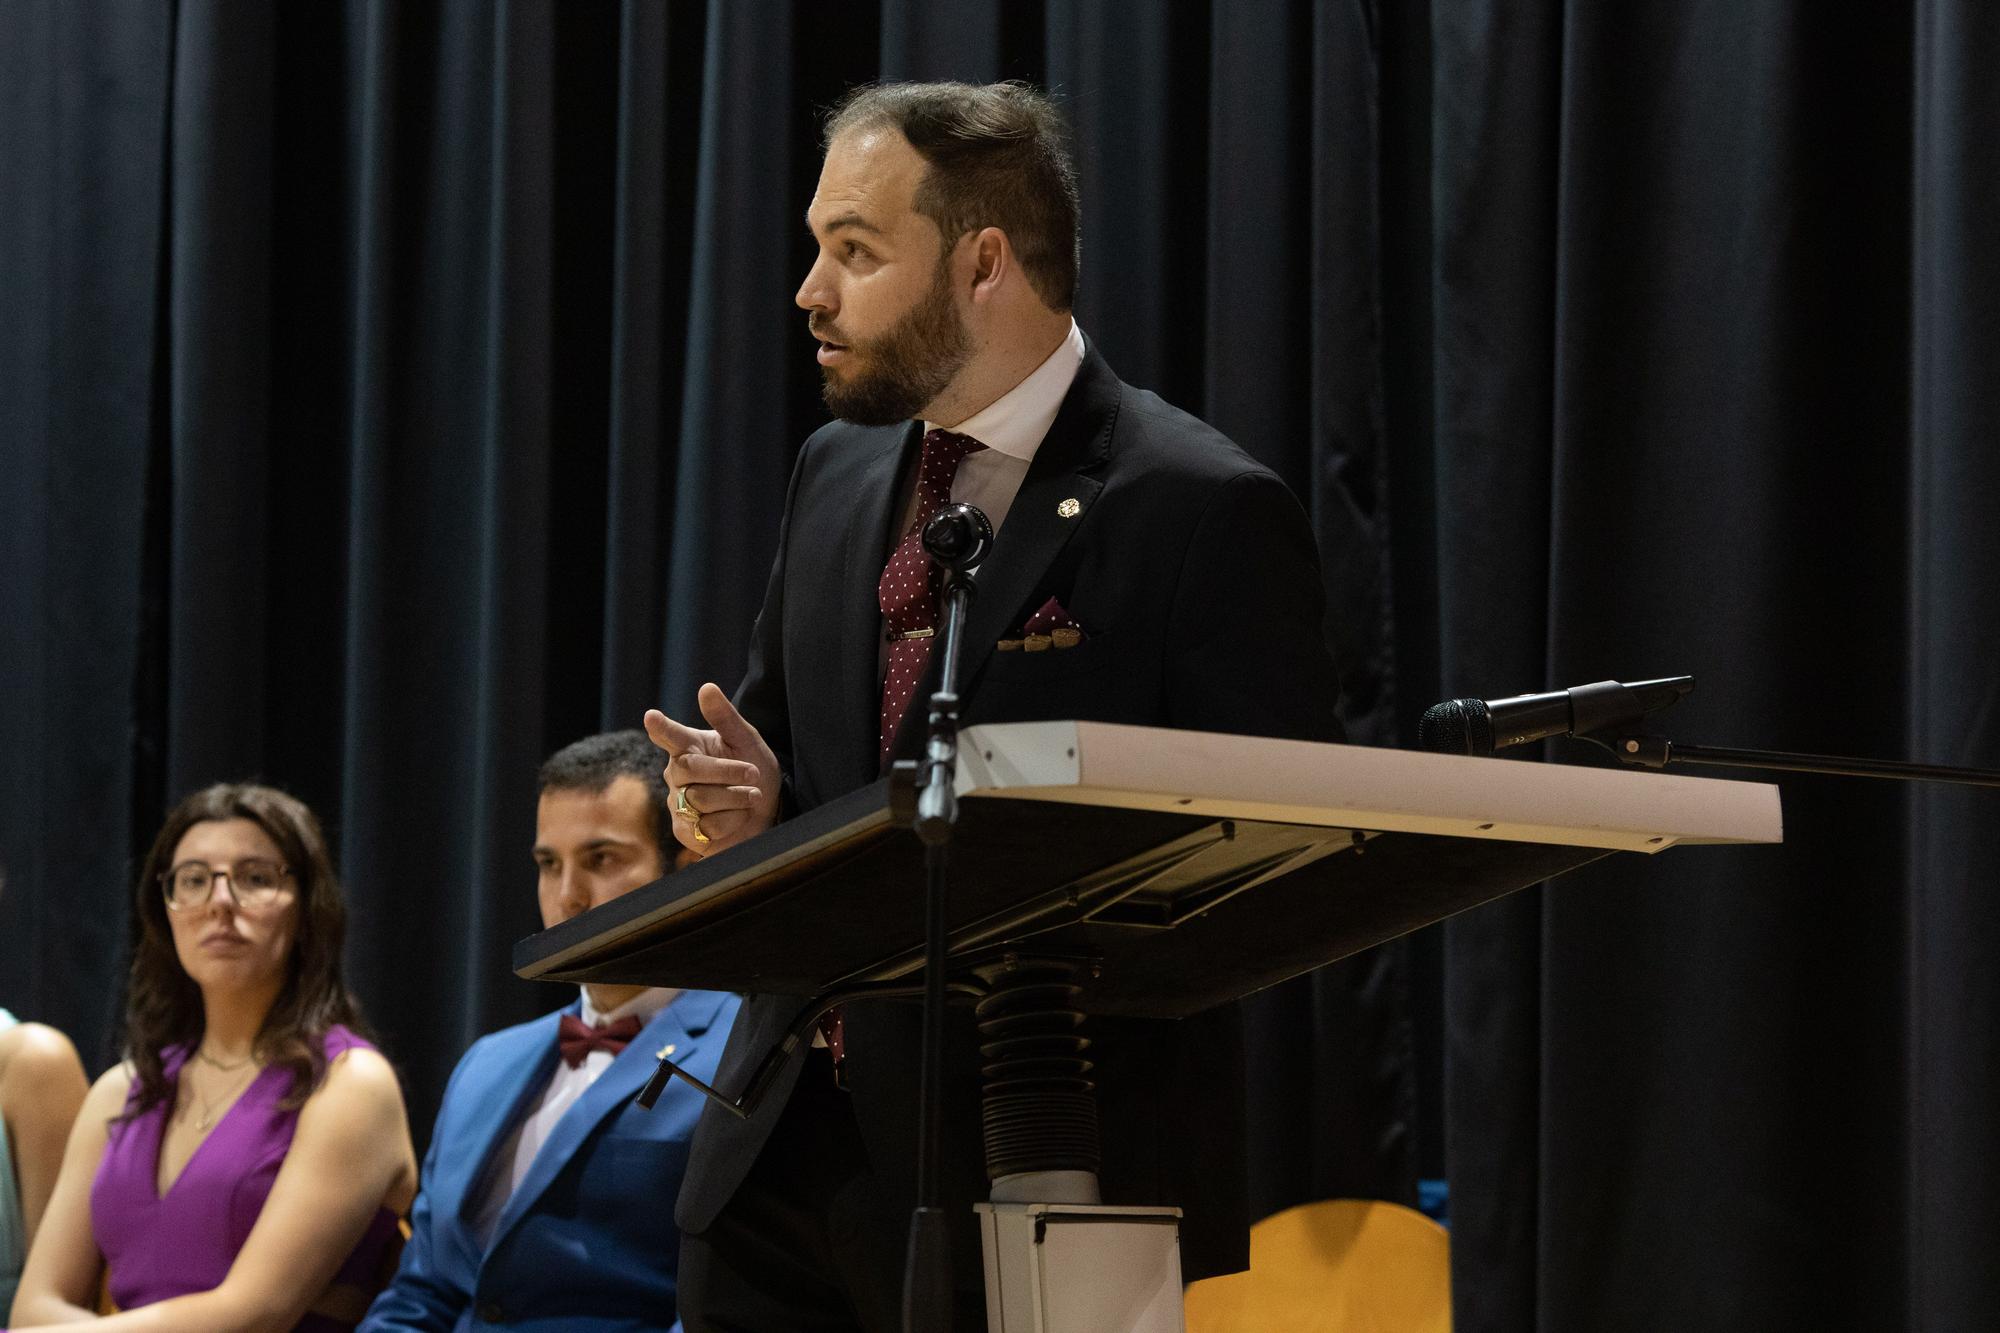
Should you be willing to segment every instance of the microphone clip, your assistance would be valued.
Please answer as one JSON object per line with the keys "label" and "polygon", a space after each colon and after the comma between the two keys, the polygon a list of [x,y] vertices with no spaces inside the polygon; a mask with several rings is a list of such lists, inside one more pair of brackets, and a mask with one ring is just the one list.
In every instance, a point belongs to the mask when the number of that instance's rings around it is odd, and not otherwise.
{"label": "microphone clip", "polygon": [[1624,764],[1659,770],[1667,768],[1673,744],[1665,738],[1645,733],[1623,733],[1614,728],[1609,731],[1581,733],[1574,737],[1603,747]]}
{"label": "microphone clip", "polygon": [[1607,748],[1622,762],[1664,769],[1670,744],[1664,739],[1633,729],[1644,718],[1673,704],[1693,689],[1692,675],[1645,682],[1632,686],[1609,680],[1570,688],[1567,692],[1572,712],[1571,737]]}

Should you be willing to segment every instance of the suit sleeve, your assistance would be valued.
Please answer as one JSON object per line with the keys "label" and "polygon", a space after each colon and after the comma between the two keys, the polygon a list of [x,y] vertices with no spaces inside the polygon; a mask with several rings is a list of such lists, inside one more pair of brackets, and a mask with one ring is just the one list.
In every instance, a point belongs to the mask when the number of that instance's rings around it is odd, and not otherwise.
{"label": "suit sleeve", "polygon": [[785,579],[793,508],[812,449],[811,441],[801,451],[788,486],[773,565],[768,579],[766,595],[751,632],[746,673],[734,697],[735,706],[772,748],[784,777],[781,785],[779,819],[788,818],[797,811],[792,785],[794,746],[785,681],[783,632]]}
{"label": "suit sleeve", "polygon": [[1188,542],[1169,613],[1168,708],[1173,727],[1315,741],[1339,741],[1345,738],[1335,713],[1339,680],[1324,636],[1324,590],[1316,547],[1303,508],[1276,475],[1260,470],[1241,473],[1215,490]]}
{"label": "suit sleeve", "polygon": [[[400,1333],[404,1330],[434,1330],[438,1333],[450,1333],[470,1300],[470,1291],[448,1279],[441,1270],[429,1186],[437,1177],[437,1161],[445,1113],[440,1109],[421,1170],[420,1188],[409,1218],[411,1234],[402,1251],[396,1274],[371,1305],[356,1333]],[[462,1060],[448,1085],[441,1105],[448,1107],[466,1062]]]}

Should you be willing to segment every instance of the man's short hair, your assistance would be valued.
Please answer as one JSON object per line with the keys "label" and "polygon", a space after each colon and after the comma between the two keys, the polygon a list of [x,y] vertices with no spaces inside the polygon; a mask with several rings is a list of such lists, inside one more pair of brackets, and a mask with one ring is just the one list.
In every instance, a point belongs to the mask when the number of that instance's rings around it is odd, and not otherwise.
{"label": "man's short hair", "polygon": [[676,842],[671,827],[670,793],[663,774],[667,756],[639,729],[627,729],[593,735],[567,745],[550,756],[541,767],[538,780],[541,793],[553,790],[603,793],[619,776],[632,776],[642,781],[655,813],[657,847],[664,870],[672,870]]}
{"label": "man's short hair", "polygon": [[1050,309],[1068,312],[1074,301],[1080,253],[1080,200],[1063,119],[1050,99],[1025,83],[1011,81],[982,85],[952,82],[877,84],[855,89],[833,108],[826,122],[824,146],[848,131],[886,125],[898,129],[929,166],[915,193],[914,208],[937,224],[947,250],[967,233],[992,225],[1006,233],[1033,289]]}

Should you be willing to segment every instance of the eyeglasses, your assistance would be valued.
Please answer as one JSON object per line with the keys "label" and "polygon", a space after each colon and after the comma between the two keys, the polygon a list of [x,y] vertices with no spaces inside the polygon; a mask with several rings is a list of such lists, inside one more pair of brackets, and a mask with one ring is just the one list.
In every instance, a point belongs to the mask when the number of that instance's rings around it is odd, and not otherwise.
{"label": "eyeglasses", "polygon": [[167,906],[177,911],[194,909],[209,903],[217,878],[227,878],[231,899],[238,907],[255,909],[269,905],[289,883],[290,868],[280,862],[258,859],[246,859],[237,863],[234,868],[212,866],[205,862],[193,860],[179,863],[159,876]]}

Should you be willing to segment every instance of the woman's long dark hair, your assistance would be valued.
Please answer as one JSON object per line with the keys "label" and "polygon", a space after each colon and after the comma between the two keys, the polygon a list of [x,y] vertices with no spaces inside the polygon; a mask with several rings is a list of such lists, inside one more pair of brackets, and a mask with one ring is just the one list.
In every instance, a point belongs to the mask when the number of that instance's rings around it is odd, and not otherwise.
{"label": "woman's long dark hair", "polygon": [[346,919],[344,902],[319,821],[301,801],[275,788],[248,784],[217,784],[188,796],[170,813],[144,862],[136,889],[136,908],[141,926],[130,977],[125,1045],[137,1073],[127,1115],[136,1116],[173,1097],[175,1085],[164,1076],[164,1052],[178,1044],[194,1049],[204,1033],[204,1013],[200,989],[179,962],[160,881],[181,838],[197,823],[244,818],[258,825],[275,842],[297,886],[298,919],[284,983],[256,1038],[255,1054],[267,1064],[288,1067],[293,1080],[280,1106],[295,1110],[314,1092],[326,1071],[325,1036],[335,1024],[363,1032],[360,1005],[343,983],[341,965]]}

